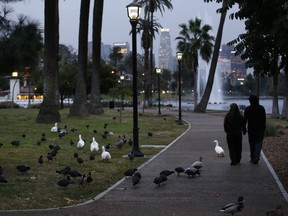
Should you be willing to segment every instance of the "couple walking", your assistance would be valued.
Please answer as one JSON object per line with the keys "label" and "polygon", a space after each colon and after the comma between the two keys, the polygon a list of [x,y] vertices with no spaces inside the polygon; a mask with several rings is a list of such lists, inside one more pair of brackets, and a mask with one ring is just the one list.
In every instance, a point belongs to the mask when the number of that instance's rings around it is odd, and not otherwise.
{"label": "couple walking", "polygon": [[260,106],[258,97],[254,95],[250,95],[249,99],[250,105],[244,109],[244,118],[242,115],[237,104],[235,103],[231,103],[229,112],[225,115],[224,122],[224,130],[226,134],[227,144],[228,144],[229,154],[231,161],[231,165],[236,165],[240,163],[242,155],[242,134],[245,135],[247,131],[246,126],[248,124],[248,139],[250,147],[250,162],[257,165],[260,158],[260,154],[264,137],[265,128],[266,124],[266,113],[264,108],[261,104]]}

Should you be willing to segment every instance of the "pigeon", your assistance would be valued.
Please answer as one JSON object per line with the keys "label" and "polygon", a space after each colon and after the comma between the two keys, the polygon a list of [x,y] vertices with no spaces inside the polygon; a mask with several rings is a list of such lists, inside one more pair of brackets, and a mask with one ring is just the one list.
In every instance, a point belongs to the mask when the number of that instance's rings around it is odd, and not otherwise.
{"label": "pigeon", "polygon": [[39,164],[43,164],[44,160],[43,162],[43,155],[40,155],[37,161],[38,161]]}
{"label": "pigeon", "polygon": [[163,175],[168,176],[174,173],[174,171],[166,170],[164,170],[160,172],[160,175]]}
{"label": "pigeon", "polygon": [[167,182],[167,177],[164,175],[160,175],[160,176],[155,178],[154,181],[154,182],[156,185],[157,186],[161,186],[161,183],[165,182],[166,180]]}
{"label": "pigeon", "polygon": [[91,160],[95,160],[96,156],[95,153],[91,152],[89,156],[90,161]]}
{"label": "pigeon", "polygon": [[187,167],[189,168],[185,169],[185,174],[187,174],[190,178],[190,176],[194,177],[196,174],[200,175],[200,171],[194,167]]}
{"label": "pigeon", "polygon": [[153,133],[151,132],[146,133],[149,135],[147,136],[151,136],[149,137],[153,136]]}
{"label": "pigeon", "polygon": [[133,175],[132,178],[133,187],[134,187],[138,184],[139,184],[141,178],[137,175]]}
{"label": "pigeon", "polygon": [[128,158],[131,160],[133,160],[135,156],[133,152],[134,151],[132,151],[128,153]]}
{"label": "pigeon", "polygon": [[70,178],[68,175],[67,178],[59,180],[57,183],[60,187],[67,187],[70,183]]}
{"label": "pigeon", "polygon": [[237,202],[230,203],[226,205],[220,209],[220,212],[224,213],[228,213],[232,215],[233,215],[237,212],[239,212],[243,210],[244,206],[244,198],[243,196],[239,196]]}
{"label": "pigeon", "polygon": [[15,140],[11,141],[11,144],[14,146],[19,146],[20,145],[20,141],[18,140]]}
{"label": "pigeon", "polygon": [[124,146],[125,142],[124,139],[122,139],[119,135],[117,142],[116,141],[116,146],[120,149]]}
{"label": "pigeon", "polygon": [[81,157],[77,157],[77,161],[79,164],[83,164],[84,161],[83,160]]}
{"label": "pigeon", "polygon": [[69,170],[69,175],[74,178],[79,177],[80,177],[83,175],[76,170],[71,170],[70,172]]}
{"label": "pigeon", "polygon": [[178,176],[181,175],[179,174],[185,172],[185,169],[182,167],[176,167],[174,170],[176,171]]}
{"label": "pigeon", "polygon": [[224,157],[224,153],[225,153],[222,147],[219,146],[219,144],[218,140],[216,140],[212,141],[216,143],[215,146],[215,152],[217,153],[218,157]]}
{"label": "pigeon", "polygon": [[18,165],[16,168],[19,172],[24,173],[28,171],[29,169],[30,171],[30,167],[25,165]]}
{"label": "pigeon", "polygon": [[3,169],[1,165],[0,167],[0,175],[2,175],[4,170]]}
{"label": "pigeon", "polygon": [[127,177],[135,175],[133,174],[138,170],[136,168],[132,169],[129,169],[124,172],[124,175]]}
{"label": "pigeon", "polygon": [[59,133],[59,137],[65,137],[63,136],[67,135],[67,125],[65,125],[63,129],[60,129]]}
{"label": "pigeon", "polygon": [[26,136],[26,134],[24,132],[22,135],[22,138],[25,138]]}
{"label": "pigeon", "polygon": [[66,175],[68,175],[71,170],[72,169],[68,166],[64,167],[64,168],[60,170],[56,170],[56,173],[58,173],[65,176]]}
{"label": "pigeon", "polygon": [[86,180],[87,183],[89,183],[93,181],[93,179],[91,175],[91,172],[88,172]]}

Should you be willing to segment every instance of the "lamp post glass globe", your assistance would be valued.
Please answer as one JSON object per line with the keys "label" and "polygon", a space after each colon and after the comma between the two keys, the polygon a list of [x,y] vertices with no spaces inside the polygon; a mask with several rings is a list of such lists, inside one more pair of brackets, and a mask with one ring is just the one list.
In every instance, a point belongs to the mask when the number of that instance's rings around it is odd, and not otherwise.
{"label": "lamp post glass globe", "polygon": [[182,121],[182,117],[181,102],[181,62],[183,57],[183,53],[178,51],[176,54],[176,58],[178,62],[178,88],[179,104],[179,112],[178,123],[179,125],[183,124]]}
{"label": "lamp post glass globe", "polygon": [[127,14],[130,20],[130,23],[132,27],[132,62],[133,82],[133,144],[132,153],[137,157],[142,157],[145,155],[140,151],[139,146],[139,138],[138,117],[138,104],[137,91],[138,93],[137,84],[137,34],[136,29],[139,17],[140,17],[141,7],[139,4],[132,3],[126,6],[127,10]]}

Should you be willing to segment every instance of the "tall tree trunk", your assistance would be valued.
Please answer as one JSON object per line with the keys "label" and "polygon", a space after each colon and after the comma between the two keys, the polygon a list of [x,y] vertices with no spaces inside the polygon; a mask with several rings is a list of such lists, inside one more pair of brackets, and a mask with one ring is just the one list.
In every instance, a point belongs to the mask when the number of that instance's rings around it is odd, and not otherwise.
{"label": "tall tree trunk", "polygon": [[86,82],[87,72],[87,65],[88,57],[87,59],[88,47],[88,36],[89,18],[90,0],[82,0],[81,2],[80,17],[79,27],[78,50],[78,65],[77,80],[75,96],[73,104],[71,108],[70,107],[70,112],[69,116],[89,117],[89,114],[87,106],[87,86]]}
{"label": "tall tree trunk", "polygon": [[276,71],[273,75],[273,100],[272,113],[272,117],[277,118],[281,117],[280,116],[279,112],[278,97],[278,81],[279,73],[277,72]]}
{"label": "tall tree trunk", "polygon": [[57,88],[58,86],[57,78],[58,72],[58,62],[59,40],[59,19],[58,0],[45,0],[45,7],[44,11],[45,17],[45,22],[44,26],[45,30],[44,41],[44,63],[43,82],[44,80],[43,89],[43,94],[44,98],[39,111],[36,121],[38,123],[53,123],[61,121],[61,117],[58,108]]}
{"label": "tall tree trunk", "polygon": [[285,71],[285,76],[284,85],[284,89],[285,87],[284,92],[283,104],[282,113],[282,118],[288,120],[288,104],[287,100],[288,96],[288,71]]}
{"label": "tall tree trunk", "polygon": [[91,95],[89,109],[90,114],[103,114],[104,111],[101,105],[100,100],[100,84],[99,77],[101,65],[101,39],[102,29],[103,7],[103,0],[94,0],[93,19],[93,30],[92,35],[93,39],[92,52],[93,52],[92,57],[93,65],[91,85]]}
{"label": "tall tree trunk", "polygon": [[[194,108],[194,112],[206,112],[207,107],[212,90],[214,80],[217,64],[218,59],[219,55],[219,49],[220,51],[222,37],[224,25],[226,17],[227,12],[225,9],[225,11],[221,13],[221,15],[218,29],[215,42],[213,54],[207,82],[205,88],[203,96],[201,99],[200,103],[198,104],[196,108]],[[225,0],[223,0],[222,7],[223,9],[225,5]]]}

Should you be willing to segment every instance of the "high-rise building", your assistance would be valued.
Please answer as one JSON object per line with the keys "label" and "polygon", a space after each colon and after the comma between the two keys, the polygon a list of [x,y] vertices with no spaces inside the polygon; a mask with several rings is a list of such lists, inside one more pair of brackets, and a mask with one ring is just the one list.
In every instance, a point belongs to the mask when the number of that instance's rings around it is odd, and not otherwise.
{"label": "high-rise building", "polygon": [[158,53],[158,67],[159,67],[163,69],[167,69],[173,71],[173,59],[172,54],[171,41],[170,32],[169,28],[163,28],[162,30],[161,28],[160,41],[160,45]]}

